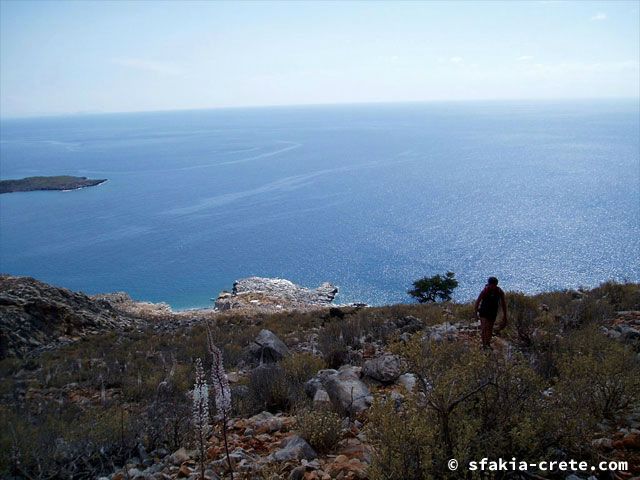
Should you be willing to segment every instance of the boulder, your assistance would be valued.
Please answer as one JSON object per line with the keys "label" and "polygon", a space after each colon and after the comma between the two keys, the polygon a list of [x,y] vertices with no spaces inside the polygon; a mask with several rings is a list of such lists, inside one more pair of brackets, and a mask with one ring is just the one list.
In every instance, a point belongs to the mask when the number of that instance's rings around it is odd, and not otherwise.
{"label": "boulder", "polygon": [[253,429],[257,434],[264,433],[270,433],[275,432],[279,430],[283,427],[283,422],[282,418],[278,417],[267,411],[264,411],[256,415],[255,415],[248,420],[253,427]]}
{"label": "boulder", "polygon": [[318,457],[316,452],[313,449],[301,436],[294,435],[284,439],[281,443],[280,448],[270,456],[273,460],[280,461],[300,460],[304,459],[308,460],[312,460]]}
{"label": "boulder", "polygon": [[[314,398],[316,391],[320,388],[322,388],[322,383],[320,377],[316,375],[305,383],[304,388],[306,395],[311,398]],[[334,370],[335,374],[338,372]]]}
{"label": "boulder", "polygon": [[385,354],[385,355],[369,360],[364,363],[362,371],[365,376],[384,383],[390,383],[396,381],[401,374],[401,361],[399,357],[395,355]]}
{"label": "boulder", "polygon": [[261,363],[266,362],[277,362],[290,353],[288,348],[274,333],[269,330],[263,329],[249,346],[248,348],[248,352],[253,359],[257,360]]}
{"label": "boulder", "polygon": [[[334,406],[343,413],[350,415],[359,413],[365,410],[371,405],[373,398],[368,388],[360,379],[360,369],[356,367],[348,365],[344,365],[335,373],[331,373],[320,376],[322,384]],[[325,371],[320,371],[319,375],[323,373]]]}

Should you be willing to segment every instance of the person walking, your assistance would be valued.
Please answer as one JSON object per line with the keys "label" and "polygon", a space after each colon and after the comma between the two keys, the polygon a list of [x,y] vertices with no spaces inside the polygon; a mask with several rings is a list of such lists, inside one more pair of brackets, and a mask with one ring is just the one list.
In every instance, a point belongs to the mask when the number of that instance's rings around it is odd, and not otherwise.
{"label": "person walking", "polygon": [[499,307],[502,306],[503,316],[502,320],[496,330],[497,334],[507,326],[507,309],[504,291],[498,285],[498,279],[495,277],[489,277],[485,286],[479,295],[476,301],[474,310],[476,319],[480,320],[482,347],[484,349],[491,349],[490,345],[494,327],[498,312]]}

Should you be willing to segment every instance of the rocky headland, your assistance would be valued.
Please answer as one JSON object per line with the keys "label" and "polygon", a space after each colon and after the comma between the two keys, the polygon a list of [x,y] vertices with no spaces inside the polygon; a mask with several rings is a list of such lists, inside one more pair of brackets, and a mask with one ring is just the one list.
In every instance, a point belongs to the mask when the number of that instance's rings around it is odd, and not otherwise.
{"label": "rocky headland", "polygon": [[215,301],[215,308],[221,311],[244,309],[280,310],[285,309],[305,309],[317,307],[325,307],[330,306],[338,292],[338,288],[326,282],[315,289],[309,289],[295,284],[289,280],[276,278],[250,277],[234,282],[232,292],[222,291]]}
{"label": "rocky headland", "polygon": [[0,193],[24,192],[44,190],[56,190],[61,191],[74,190],[98,185],[107,181],[106,179],[88,179],[87,177],[67,176],[36,176],[32,177],[27,177],[22,179],[0,180]]}

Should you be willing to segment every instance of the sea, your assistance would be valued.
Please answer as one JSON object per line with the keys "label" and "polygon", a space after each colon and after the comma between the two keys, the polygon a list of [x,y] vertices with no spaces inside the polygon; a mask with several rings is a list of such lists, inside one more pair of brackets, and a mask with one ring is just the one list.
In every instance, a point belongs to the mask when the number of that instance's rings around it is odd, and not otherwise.
{"label": "sea", "polygon": [[607,280],[640,282],[640,105],[636,100],[447,102],[248,108],[9,119],[0,121],[0,179],[42,175],[75,175],[109,180],[98,186],[72,191],[0,194],[0,272],[27,276],[89,294],[124,291],[139,301],[166,302],[178,310],[209,306],[221,290],[230,290],[235,279],[252,276],[285,278],[309,288],[327,281],[339,286],[338,303],[363,302],[373,305],[408,302],[407,290],[417,278],[453,271],[459,281],[455,301],[474,299],[489,276],[497,276],[503,289],[528,292],[595,286]]}

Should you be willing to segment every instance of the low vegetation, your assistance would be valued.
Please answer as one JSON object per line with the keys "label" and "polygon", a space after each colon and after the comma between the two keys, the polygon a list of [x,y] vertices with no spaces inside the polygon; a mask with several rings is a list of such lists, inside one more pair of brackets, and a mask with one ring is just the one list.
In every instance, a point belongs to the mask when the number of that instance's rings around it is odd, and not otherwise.
{"label": "low vegetation", "polygon": [[[232,392],[231,419],[247,418],[264,410],[296,418],[291,428],[322,455],[334,452],[349,439],[362,438],[373,448],[367,475],[371,479],[431,478],[460,478],[448,470],[446,461],[454,457],[462,464],[471,459],[517,456],[528,460],[564,458],[626,458],[638,463],[638,453],[631,448],[599,450],[592,443],[596,438],[613,434],[640,406],[640,344],[633,333],[617,338],[607,333],[620,311],[640,311],[640,286],[608,282],[590,291],[551,292],[533,296],[507,292],[511,321],[493,354],[479,350],[477,334],[470,328],[436,341],[430,333],[435,325],[464,323],[469,326],[474,313],[471,304],[430,303],[368,308],[350,307],[270,314],[221,314],[211,328],[212,338],[221,349]],[[91,478],[112,473],[133,457],[169,454],[180,448],[205,450],[195,442],[192,405],[197,359],[210,359],[205,326],[198,324],[178,331],[157,329],[93,336],[67,346],[22,359],[10,358],[0,361],[0,475],[4,478]],[[304,385],[322,369],[361,364],[384,351],[401,357],[404,371],[415,376],[417,383],[411,394],[379,382],[368,382],[375,401],[369,409],[347,420],[332,409],[314,405]],[[270,329],[287,344],[292,353],[276,363],[251,366],[245,350],[261,329]],[[263,469],[285,479],[290,472],[270,467]],[[397,326],[410,317],[416,318],[410,331]]]}

